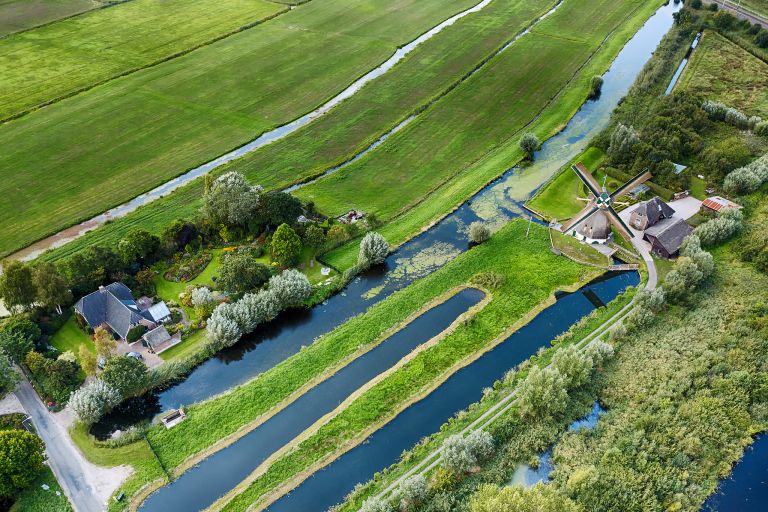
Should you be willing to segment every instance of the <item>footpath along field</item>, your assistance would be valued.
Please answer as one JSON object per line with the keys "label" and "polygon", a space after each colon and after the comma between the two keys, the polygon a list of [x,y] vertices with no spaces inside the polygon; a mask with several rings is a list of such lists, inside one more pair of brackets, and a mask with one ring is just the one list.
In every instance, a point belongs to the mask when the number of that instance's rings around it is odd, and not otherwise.
{"label": "footpath along field", "polygon": [[[318,174],[360,152],[414,111],[444,95],[449,89],[556,4],[557,0],[495,0],[480,12],[469,15],[419,46],[391,70],[368,84],[355,95],[337,106],[324,116],[286,138],[264,147],[230,164],[225,170],[238,170],[266,188],[280,188]],[[158,232],[175,219],[194,216],[201,206],[203,180],[199,179],[175,192],[170,196],[154,202],[43,257],[57,259],[94,243],[113,243],[136,226]]]}
{"label": "footpath along field", "polygon": [[308,112],[393,54],[396,48],[456,13],[478,2],[474,0],[448,0],[437,2],[410,0],[318,0],[305,3],[269,22],[213,43],[186,55],[108,83],[0,126],[0,145],[5,149],[0,156],[0,195],[17,197],[16,201],[0,204],[0,217],[6,227],[0,235],[0,255],[5,255],[31,242],[135,196],[188,169],[244,143],[260,133]]}
{"label": "footpath along field", "polygon": [[134,0],[108,9],[102,9],[8,37],[0,45],[0,69],[4,70],[0,77],[0,120],[4,120],[110,79],[170,57],[285,11],[287,7],[263,0]]}
{"label": "footpath along field", "polygon": [[102,5],[96,0],[0,0],[0,37],[16,32],[24,30],[93,9]]}

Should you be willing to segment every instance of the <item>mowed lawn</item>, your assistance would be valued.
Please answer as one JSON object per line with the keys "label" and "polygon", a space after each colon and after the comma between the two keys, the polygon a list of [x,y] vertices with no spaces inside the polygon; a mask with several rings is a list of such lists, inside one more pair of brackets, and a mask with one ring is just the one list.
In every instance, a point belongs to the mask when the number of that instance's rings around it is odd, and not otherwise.
{"label": "mowed lawn", "polygon": [[247,30],[170,61],[108,83],[0,126],[0,195],[17,199],[0,204],[0,219],[5,227],[0,234],[0,256],[135,196],[268,130],[306,113],[391,55],[400,46],[458,11],[475,4],[476,0],[445,0],[438,2],[411,0],[314,0],[255,28]]}
{"label": "mowed lawn", "polygon": [[336,215],[353,208],[376,213],[379,218],[387,220],[410,209],[431,192],[478,161],[485,154],[509,140],[518,140],[526,126],[572,78],[598,47],[603,37],[619,23],[638,2],[600,0],[585,8],[586,2],[566,1],[560,9],[429,110],[415,122],[389,139],[376,150],[354,164],[314,184],[299,190],[296,194],[303,199],[312,201],[327,214]]}
{"label": "mowed lawn", "polygon": [[[467,74],[554,5],[554,0],[495,0],[483,10],[466,17],[419,46],[394,68],[368,84],[357,94],[335,107],[332,111],[282,140],[275,142],[231,163],[225,169],[243,172],[251,180],[268,188],[280,188],[314,175],[350,158],[412,113],[432,101],[436,101]],[[202,180],[197,181],[95,231],[45,256],[57,259],[94,243],[113,243],[131,229],[138,226],[158,232],[173,219],[193,216],[201,206]]]}
{"label": "mowed lawn", "polygon": [[27,29],[90,10],[102,4],[96,0],[0,0],[0,37],[16,32]]}
{"label": "mowed lawn", "polygon": [[0,44],[0,69],[4,70],[0,78],[0,119],[4,119],[127,72],[147,65],[286,10],[286,7],[262,0],[133,0],[124,4],[99,10],[9,37]]}
{"label": "mowed lawn", "polygon": [[749,116],[758,115],[764,118],[768,118],[768,64],[713,31],[706,31],[692,57],[677,86],[677,90],[687,90],[701,94],[705,98],[718,101],[739,109]]}

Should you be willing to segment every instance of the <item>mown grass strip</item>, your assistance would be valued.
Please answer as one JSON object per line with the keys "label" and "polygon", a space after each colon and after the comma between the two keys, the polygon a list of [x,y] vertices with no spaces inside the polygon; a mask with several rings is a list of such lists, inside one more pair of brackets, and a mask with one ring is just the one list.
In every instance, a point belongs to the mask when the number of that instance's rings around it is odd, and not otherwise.
{"label": "mown grass strip", "polygon": [[6,71],[0,76],[0,120],[7,120],[110,80],[174,57],[237,32],[242,29],[286,11],[285,7],[263,0],[225,0],[213,3],[209,0],[134,0],[110,9],[100,9],[90,13],[6,38],[0,46],[0,67]]}
{"label": "mown grass strip", "polygon": [[[451,90],[460,80],[482,64],[555,4],[555,0],[495,0],[483,10],[467,17],[418,47],[393,69],[369,84],[357,94],[305,128],[286,138],[263,148],[231,164],[227,168],[245,173],[249,178],[269,188],[279,188],[318,175],[327,169],[352,157],[413,112],[419,111]],[[202,191],[202,179],[146,206],[124,218],[119,219],[43,257],[56,259],[65,256],[93,243],[112,243],[135,226],[158,231],[175,218],[194,215],[199,208]]]}
{"label": "mown grass strip", "polygon": [[[394,217],[389,223],[379,230],[393,246],[398,246],[438,221],[523,158],[523,154],[518,145],[519,133],[488,152],[425,196],[413,208]],[[586,95],[590,78],[605,71],[621,48],[634,34],[645,21],[660,5],[654,2],[638,4],[633,2],[633,7],[620,24],[601,45],[565,87],[525,126],[525,130],[534,130],[542,139],[558,133],[582,105]],[[344,269],[353,265],[356,257],[355,240],[323,256],[323,260],[336,268]],[[524,176],[515,182],[517,197],[523,197],[537,189],[541,182],[528,180]]]}
{"label": "mown grass strip", "polygon": [[529,238],[525,237],[526,223],[516,219],[487,243],[462,255],[450,264],[404,291],[407,295],[414,288],[466,281],[479,272],[494,272],[505,276],[505,281],[494,293],[492,300],[471,321],[459,326],[436,345],[425,350],[359,397],[313,434],[268,466],[261,466],[240,492],[222,510],[244,510],[265,494],[270,493],[255,508],[262,508],[342,453],[352,448],[404,408],[430,392],[453,373],[508,337],[511,332],[522,326],[553,300],[552,295],[555,289],[578,287],[579,282],[600,273],[597,269],[588,269],[551,253],[546,229],[539,226],[532,228]]}
{"label": "mown grass strip", "polygon": [[0,216],[8,227],[0,232],[0,255],[10,251],[138,195],[195,166],[248,141],[260,133],[307,113],[392,55],[396,48],[456,13],[478,2],[474,0],[450,0],[423,3],[417,0],[328,0],[306,3],[254,29],[244,31],[173,60],[113,81],[0,126],[0,143],[5,149],[0,156],[0,194],[16,197],[16,201],[0,203]]}

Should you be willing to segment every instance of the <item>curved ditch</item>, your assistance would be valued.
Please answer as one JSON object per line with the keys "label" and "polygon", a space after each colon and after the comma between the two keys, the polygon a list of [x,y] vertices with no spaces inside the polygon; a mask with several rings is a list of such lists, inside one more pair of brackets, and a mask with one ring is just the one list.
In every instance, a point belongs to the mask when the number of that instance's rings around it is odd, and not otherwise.
{"label": "curved ditch", "polygon": [[11,255],[12,259],[30,260],[49,249],[59,247],[110,221],[124,216],[134,211],[141,206],[167,195],[182,186],[208,173],[213,170],[260,148],[285,137],[327,113],[334,107],[355,94],[368,83],[387,72],[417,47],[466,16],[484,9],[493,0],[482,0],[475,5],[456,14],[437,25],[407,44],[397,49],[390,58],[358,79],[324,104],[312,111],[294,120],[263,133],[250,142],[186,172],[141,195],[90,219],[70,227],[35,243]]}
{"label": "curved ditch", "polygon": [[327,379],[316,385],[246,435],[197,464],[174,481],[148,497],[140,509],[147,512],[168,510],[191,511],[204,509],[244,479],[266,459],[336,408],[372,379],[391,368],[421,345],[444,332],[463,314],[482,301],[486,294],[477,289],[466,287],[442,303],[431,308],[376,346],[349,363]]}
{"label": "curved ditch", "polygon": [[536,154],[536,159],[529,167],[509,169],[474,195],[446,217],[390,254],[383,265],[374,268],[356,278],[343,291],[310,310],[293,310],[280,315],[277,319],[196,367],[185,379],[161,391],[155,392],[124,404],[93,427],[91,432],[102,440],[118,429],[123,429],[141,420],[148,420],[161,411],[205,400],[249,380],[297,352],[302,347],[410,283],[433,272],[469,248],[468,227],[473,221],[483,221],[495,229],[524,212],[524,202],[563,167],[586,148],[588,140],[607,126],[612,111],[631,86],[637,76],[673,23],[673,14],[682,7],[671,2],[658,10],[622,49],[604,76],[605,81],[600,98],[586,102],[560,133],[547,140]]}
{"label": "curved ditch", "polygon": [[630,286],[636,286],[641,281],[637,272],[610,272],[572,293],[560,294],[555,304],[545,309],[526,325],[472,363],[456,372],[427,396],[406,409],[364,441],[303,481],[299,486],[266,508],[270,512],[304,512],[325,510],[341,501],[358,484],[370,480],[375,473],[398,461],[402,452],[413,447],[420,439],[433,433],[452,416],[480,399],[484,388],[492,386],[495,381],[501,379],[507,371],[536,353],[540,347],[548,345],[550,341],[595,309],[593,302],[586,295],[587,291],[593,293],[604,303],[608,303]]}

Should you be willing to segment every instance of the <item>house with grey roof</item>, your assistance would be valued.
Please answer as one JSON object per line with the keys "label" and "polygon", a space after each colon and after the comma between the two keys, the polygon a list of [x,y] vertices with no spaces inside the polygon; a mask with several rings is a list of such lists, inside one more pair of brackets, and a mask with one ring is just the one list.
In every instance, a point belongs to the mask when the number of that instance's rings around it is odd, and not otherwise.
{"label": "house with grey roof", "polygon": [[680,248],[685,237],[691,233],[693,229],[684,219],[677,217],[663,219],[652,226],[645,230],[643,238],[650,243],[652,252],[661,257],[666,258],[671,258],[676,257],[679,253]]}
{"label": "house with grey roof", "polygon": [[637,230],[643,231],[664,219],[670,218],[674,215],[675,210],[657,196],[640,204],[631,212],[630,219],[630,225]]}
{"label": "house with grey roof", "polygon": [[100,286],[98,290],[81,298],[75,305],[75,310],[93,330],[102,325],[108,328],[121,339],[125,340],[130,330],[138,325],[142,325],[151,330],[170,316],[170,312],[164,302],[146,309],[140,308],[133,297],[130,289],[124,283],[116,282],[105,286]]}

